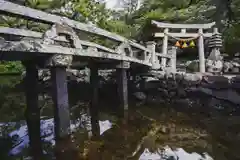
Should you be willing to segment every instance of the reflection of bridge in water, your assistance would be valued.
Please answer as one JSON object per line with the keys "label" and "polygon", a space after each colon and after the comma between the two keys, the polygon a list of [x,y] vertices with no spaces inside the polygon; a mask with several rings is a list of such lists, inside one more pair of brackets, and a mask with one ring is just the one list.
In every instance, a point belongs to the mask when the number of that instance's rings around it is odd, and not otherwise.
{"label": "reflection of bridge in water", "polygon": [[[98,116],[98,69],[103,69],[116,68],[117,72],[117,78],[119,98],[119,102],[121,110],[121,115],[124,115],[124,111],[128,109],[128,104],[127,71],[130,69],[144,68],[149,69],[176,72],[176,47],[171,47],[169,51],[167,46],[168,40],[168,36],[186,37],[199,36],[199,47],[200,71],[205,73],[204,64],[204,60],[203,37],[211,37],[211,33],[203,33],[203,29],[211,28],[214,24],[192,25],[168,24],[166,23],[152,22],[160,28],[165,28],[164,33],[157,33],[156,36],[164,38],[163,42],[162,53],[155,52],[156,42],[147,42],[145,46],[139,44],[120,36],[101,29],[94,26],[85,24],[71,20],[67,18],[54,15],[15,4],[4,0],[0,0],[0,11],[5,15],[21,18],[40,25],[45,24],[50,25],[50,29],[44,32],[38,32],[28,29],[24,29],[4,27],[0,27],[0,31],[2,39],[1,45],[1,60],[14,61],[18,60],[22,62],[26,68],[26,94],[27,106],[26,115],[30,139],[30,143],[34,159],[41,159],[42,150],[39,144],[41,143],[40,134],[40,114],[38,104],[38,68],[49,68],[51,72],[53,91],[54,113],[56,145],[59,140],[69,135],[70,122],[68,96],[66,78],[66,68],[78,68],[89,67],[91,70],[90,82],[92,87],[92,98],[90,107],[92,130],[95,136],[99,135]],[[103,37],[112,40],[112,47],[108,47],[80,39],[86,35],[86,33],[94,36]],[[194,28],[200,30],[198,34],[185,33],[188,28]],[[169,33],[168,30],[172,28],[182,28],[180,33]],[[218,33],[215,28],[214,33]]]}

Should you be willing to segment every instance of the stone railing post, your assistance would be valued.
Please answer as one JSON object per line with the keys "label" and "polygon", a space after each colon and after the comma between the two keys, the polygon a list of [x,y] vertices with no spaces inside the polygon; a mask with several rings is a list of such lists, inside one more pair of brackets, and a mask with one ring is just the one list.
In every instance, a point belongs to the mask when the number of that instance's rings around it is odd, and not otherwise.
{"label": "stone railing post", "polygon": [[170,50],[171,56],[170,63],[171,71],[172,73],[176,73],[176,62],[177,58],[176,60],[177,51],[177,47],[173,46],[172,46]]}
{"label": "stone railing post", "polygon": [[159,67],[159,62],[156,55],[156,42],[152,41],[148,41],[146,44],[148,49],[151,51],[151,55],[150,62],[152,65],[152,69],[158,69]]}
{"label": "stone railing post", "polygon": [[[168,47],[168,34],[167,36],[169,29],[167,28],[164,29],[164,34],[162,48],[162,54],[167,55]],[[161,63],[163,67],[167,67],[166,66],[167,59],[163,57],[161,59]]]}
{"label": "stone railing post", "polygon": [[204,46],[204,40],[203,33],[203,29],[199,29],[198,33],[200,34],[200,35],[198,39],[198,46],[199,62],[199,69],[200,73],[205,73],[205,61]]}

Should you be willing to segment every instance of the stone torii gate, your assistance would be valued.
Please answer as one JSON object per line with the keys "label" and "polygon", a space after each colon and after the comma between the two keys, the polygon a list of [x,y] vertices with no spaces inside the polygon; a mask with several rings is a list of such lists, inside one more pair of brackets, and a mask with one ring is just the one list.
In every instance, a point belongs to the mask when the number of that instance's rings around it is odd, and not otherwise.
{"label": "stone torii gate", "polygon": [[[219,35],[218,29],[217,28],[213,28],[213,32],[208,33],[204,33],[204,30],[211,29],[215,24],[215,22],[204,24],[179,24],[165,23],[154,21],[152,21],[152,24],[156,26],[158,28],[164,29],[164,31],[162,32],[158,32],[154,34],[154,37],[159,38],[163,38],[162,51],[163,56],[168,54],[168,43],[169,37],[178,38],[187,38],[198,39],[198,44],[199,66],[199,72],[204,73],[206,68],[205,66],[205,62],[204,43],[204,38],[213,38],[214,44],[214,48],[211,48],[214,50],[218,52],[219,52],[219,48],[221,47],[221,42],[218,42],[220,41],[214,39],[215,35]],[[197,30],[196,33],[188,33],[187,34],[186,29]],[[162,58],[161,62],[162,66],[166,66],[166,59]],[[179,32],[172,32],[168,31],[171,29],[172,30],[177,29],[181,29],[181,31]],[[215,43],[216,40],[216,45]]]}

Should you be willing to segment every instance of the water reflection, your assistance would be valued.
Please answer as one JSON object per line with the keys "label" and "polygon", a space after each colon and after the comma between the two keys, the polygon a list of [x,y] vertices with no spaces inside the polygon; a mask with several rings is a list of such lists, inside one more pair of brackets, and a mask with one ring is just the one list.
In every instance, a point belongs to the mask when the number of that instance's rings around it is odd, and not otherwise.
{"label": "water reflection", "polygon": [[[130,111],[128,121],[115,121],[113,124],[108,121],[100,121],[99,125],[102,135],[98,141],[90,139],[88,133],[90,129],[89,127],[90,119],[84,115],[77,121],[73,121],[76,123],[71,125],[72,131],[74,131],[73,136],[68,139],[61,140],[57,148],[58,149],[64,150],[63,155],[59,156],[62,158],[70,154],[74,159],[80,155],[92,159],[100,156],[103,159],[126,159],[127,157],[130,159],[137,159],[141,156],[141,160],[148,157],[159,157],[160,151],[156,152],[158,149],[162,149],[161,152],[165,158],[170,154],[162,151],[166,150],[172,154],[176,154],[175,157],[178,156],[178,152],[184,152],[180,149],[173,151],[178,148],[183,148],[190,153],[195,152],[204,154],[206,152],[215,155],[214,152],[218,153],[220,148],[213,148],[219,141],[217,136],[213,138],[211,134],[217,135],[202,129],[201,127],[197,127],[193,120],[190,116],[186,116],[184,113],[172,111],[168,112],[164,112],[164,110],[156,111],[156,108],[143,107],[136,110],[138,111]],[[27,147],[29,142],[26,127],[24,125],[9,134],[17,140],[14,144],[18,144],[10,152],[15,155],[23,152],[25,147]],[[53,118],[47,119],[41,121],[42,141],[51,144],[50,146],[55,144],[53,137]],[[155,127],[156,132],[147,137]],[[139,150],[135,151],[138,146],[142,142]],[[48,148],[44,152],[46,153],[52,150]],[[146,148],[154,153],[149,153]],[[171,146],[172,148],[166,148],[166,146]],[[221,154],[221,158],[224,159],[224,158]],[[144,143],[143,140],[147,140]],[[88,156],[94,156],[92,158]]]}

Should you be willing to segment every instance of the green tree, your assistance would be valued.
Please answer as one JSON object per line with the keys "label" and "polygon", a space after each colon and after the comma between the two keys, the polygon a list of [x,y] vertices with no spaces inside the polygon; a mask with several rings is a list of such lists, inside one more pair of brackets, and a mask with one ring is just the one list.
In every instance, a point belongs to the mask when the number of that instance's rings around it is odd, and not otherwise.
{"label": "green tree", "polygon": [[140,8],[130,15],[128,22],[129,26],[134,24],[137,27],[134,29],[138,30],[138,38],[139,40],[143,39],[148,32],[153,32],[147,28],[149,28],[149,22],[152,20],[162,21],[174,23],[206,23],[210,22],[215,21],[218,28],[223,33],[224,41],[224,45],[225,51],[229,54],[233,53],[240,49],[237,44],[240,42],[239,30],[240,10],[240,0],[177,0],[143,0]]}

